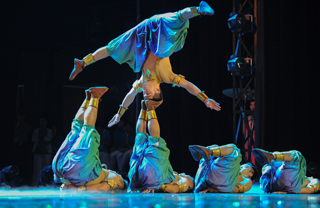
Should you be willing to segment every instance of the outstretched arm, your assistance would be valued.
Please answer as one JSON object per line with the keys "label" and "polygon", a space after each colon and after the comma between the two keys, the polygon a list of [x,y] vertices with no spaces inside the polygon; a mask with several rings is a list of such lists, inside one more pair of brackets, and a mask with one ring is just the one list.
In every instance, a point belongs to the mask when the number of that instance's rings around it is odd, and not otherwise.
{"label": "outstretched arm", "polygon": [[[179,85],[184,88],[191,94],[195,96],[198,96],[201,92],[201,90],[195,85],[187,80],[183,78],[180,82]],[[217,111],[220,111],[221,109],[220,104],[215,101],[214,100],[210,98],[207,98],[204,100],[203,101],[208,108],[213,109]]]}
{"label": "outstretched arm", "polygon": [[[122,102],[121,106],[126,109],[130,106],[133,101],[138,93],[134,88],[131,88],[131,89],[125,97],[123,101]],[[121,113],[119,111],[118,113],[114,115],[112,119],[109,121],[108,126],[109,127],[111,127],[119,122],[121,117],[122,117]]]}

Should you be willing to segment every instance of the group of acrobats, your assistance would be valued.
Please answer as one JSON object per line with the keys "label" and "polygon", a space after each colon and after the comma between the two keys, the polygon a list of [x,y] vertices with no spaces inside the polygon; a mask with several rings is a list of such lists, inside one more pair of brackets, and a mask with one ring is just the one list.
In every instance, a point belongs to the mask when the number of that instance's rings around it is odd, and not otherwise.
{"label": "group of acrobats", "polygon": [[[169,160],[170,151],[167,147],[165,140],[160,137],[160,129],[155,109],[163,102],[163,97],[160,87],[161,82],[184,88],[191,94],[199,98],[209,108],[220,112],[221,106],[208,96],[195,85],[186,80],[184,76],[173,73],[169,58],[174,53],[183,48],[189,25],[189,19],[202,15],[213,15],[215,11],[203,0],[198,7],[188,7],[177,12],[155,15],[143,21],[138,25],[109,42],[107,46],[100,48],[93,53],[86,56],[81,60],[74,59],[74,68],[69,79],[71,80],[86,67],[95,62],[110,56],[120,64],[127,63],[136,72],[142,72],[141,78],[133,83],[132,88],[125,97],[118,111],[108,124],[109,128],[118,123],[123,115],[138,93],[142,92],[144,99],[141,103],[141,109],[136,126],[136,136],[130,163],[130,169],[128,174],[129,182],[125,180],[117,172],[110,170],[99,161],[99,153],[100,137],[95,127],[100,98],[108,91],[108,87],[93,87],[85,91],[86,97],[73,119],[71,130],[53,159],[52,167],[55,183],[62,183],[61,191],[96,192],[112,192],[116,190],[124,192],[157,193],[184,193],[188,192],[201,193],[243,193],[249,191],[252,186],[252,181],[256,178],[258,170],[254,164],[250,163],[241,164],[242,154],[235,144],[229,144],[221,146],[215,145],[205,147],[198,145],[190,145],[189,149],[195,161],[199,161],[199,168],[194,178],[183,173],[178,174],[173,169]],[[260,181],[260,186],[263,191],[268,192],[309,194],[318,192],[319,188],[318,178],[306,177],[306,160],[299,151],[277,152],[272,153],[261,149],[253,149],[253,153],[257,162],[263,165]]]}

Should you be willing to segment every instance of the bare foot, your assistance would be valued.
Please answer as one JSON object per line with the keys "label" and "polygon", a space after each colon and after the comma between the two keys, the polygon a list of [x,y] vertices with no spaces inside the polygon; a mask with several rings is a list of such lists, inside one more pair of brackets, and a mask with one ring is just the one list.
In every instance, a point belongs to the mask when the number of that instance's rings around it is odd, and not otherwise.
{"label": "bare foot", "polygon": [[78,74],[83,70],[85,65],[83,60],[80,60],[75,58],[74,61],[74,66],[73,70],[70,75],[69,80],[73,80],[77,75]]}
{"label": "bare foot", "polygon": [[108,91],[108,87],[102,86],[100,87],[93,87],[89,88],[89,90],[91,94],[92,97],[94,98],[98,98],[100,99],[103,95],[104,93]]}

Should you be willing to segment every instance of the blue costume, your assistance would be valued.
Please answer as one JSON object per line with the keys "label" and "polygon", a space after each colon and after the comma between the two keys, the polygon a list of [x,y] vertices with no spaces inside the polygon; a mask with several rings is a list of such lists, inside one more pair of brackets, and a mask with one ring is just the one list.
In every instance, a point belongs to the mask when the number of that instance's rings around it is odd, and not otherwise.
{"label": "blue costume", "polygon": [[142,190],[145,189],[154,190],[158,190],[163,184],[167,184],[172,182],[176,180],[172,167],[169,161],[169,157],[170,151],[167,147],[166,143],[164,139],[160,137],[155,137],[149,136],[145,133],[139,133],[136,137],[135,144],[133,148],[133,153],[130,162],[130,168],[128,176],[130,180],[128,191]]}
{"label": "blue costume", "polygon": [[[234,144],[233,146],[234,150],[230,155],[218,157],[212,156],[207,160],[203,158],[200,160],[199,167],[197,173],[195,177],[195,188],[194,192],[197,193],[204,190],[208,188],[212,188],[220,192],[229,193],[233,191],[237,183],[238,178],[240,171],[240,163],[242,159],[242,156],[239,149]],[[211,150],[218,145],[212,145],[207,148]]]}
{"label": "blue costume", "polygon": [[109,42],[106,48],[109,55],[120,64],[127,63],[132,68],[134,72],[140,72],[143,65],[147,57],[149,49],[155,56],[162,58],[168,57],[174,53],[182,49],[187,35],[187,30],[189,27],[189,21],[182,18],[180,10],[178,12],[155,15],[150,18],[143,21],[136,26]]}
{"label": "blue costume", "polygon": [[99,159],[99,155],[100,135],[93,126],[85,124],[82,120],[74,119],[72,125],[71,132],[69,133],[54,157],[52,164],[52,168],[54,173],[54,183],[61,183],[68,184],[70,183],[76,186],[81,186],[88,182],[89,182],[98,178],[102,169],[101,163]]}
{"label": "blue costume", "polygon": [[293,158],[290,162],[280,161],[276,161],[272,160],[270,164],[264,165],[262,171],[262,175],[260,179],[260,187],[263,191],[268,192],[272,192],[281,191],[291,193],[300,193],[302,184],[305,182],[306,170],[306,161],[302,154],[298,151],[291,151]]}

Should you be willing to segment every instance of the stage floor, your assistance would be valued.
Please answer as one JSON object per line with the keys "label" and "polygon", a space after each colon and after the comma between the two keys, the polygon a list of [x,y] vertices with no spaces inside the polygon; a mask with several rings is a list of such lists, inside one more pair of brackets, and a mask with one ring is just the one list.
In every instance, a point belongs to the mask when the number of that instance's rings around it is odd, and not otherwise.
{"label": "stage floor", "polygon": [[133,194],[81,194],[77,195],[71,194],[61,194],[59,189],[51,189],[43,188],[22,190],[21,188],[17,189],[0,189],[0,208],[6,208],[68,208],[115,207],[148,208],[194,207],[198,208],[217,207],[222,207],[224,208],[231,207],[288,207],[292,208],[299,207],[320,207],[320,195],[278,194],[263,194],[257,185],[247,193],[243,194],[163,194],[141,194],[137,193]]}

